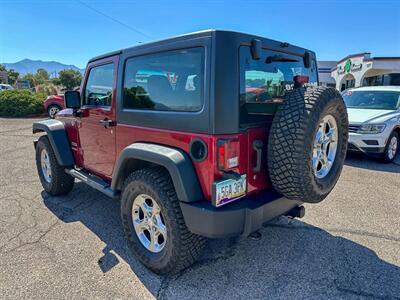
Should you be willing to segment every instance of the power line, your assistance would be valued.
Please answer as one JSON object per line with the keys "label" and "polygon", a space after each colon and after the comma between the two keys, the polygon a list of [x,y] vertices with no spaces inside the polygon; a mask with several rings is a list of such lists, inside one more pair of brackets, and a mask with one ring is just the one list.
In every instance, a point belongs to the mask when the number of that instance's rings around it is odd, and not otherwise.
{"label": "power line", "polygon": [[[134,28],[133,27],[114,18],[100,11],[86,3],[80,0],[76,0],[77,2],[91,10],[113,21],[121,25],[130,30],[148,38],[152,38],[150,36],[139,30]],[[141,43],[140,41],[137,42]]]}

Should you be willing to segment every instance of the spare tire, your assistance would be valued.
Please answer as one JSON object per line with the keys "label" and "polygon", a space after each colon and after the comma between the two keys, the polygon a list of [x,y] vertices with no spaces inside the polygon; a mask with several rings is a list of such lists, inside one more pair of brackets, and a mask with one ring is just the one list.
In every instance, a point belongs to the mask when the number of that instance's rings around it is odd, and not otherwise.
{"label": "spare tire", "polygon": [[297,88],[287,94],[284,101],[279,107],[274,117],[269,136],[268,155],[268,169],[272,185],[280,193],[290,199],[313,203],[317,203],[321,201],[328,195],[335,185],[341,173],[347,149],[348,133],[348,119],[346,107],[340,93],[332,88],[317,87],[313,88]]}

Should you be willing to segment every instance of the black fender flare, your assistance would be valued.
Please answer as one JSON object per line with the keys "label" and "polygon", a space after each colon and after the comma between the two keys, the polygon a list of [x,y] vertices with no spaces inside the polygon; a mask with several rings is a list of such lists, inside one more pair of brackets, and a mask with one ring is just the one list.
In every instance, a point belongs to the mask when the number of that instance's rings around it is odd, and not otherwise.
{"label": "black fender flare", "polygon": [[75,164],[71,148],[65,128],[64,123],[58,120],[52,119],[45,119],[47,120],[37,121],[32,124],[33,133],[44,132],[46,133],[55,154],[56,158],[58,162],[61,166],[70,167]]}
{"label": "black fender flare", "polygon": [[125,166],[130,160],[144,161],[165,167],[168,171],[171,177],[173,183],[179,200],[185,202],[193,202],[203,200],[203,194],[192,162],[188,155],[183,151],[173,148],[156,144],[142,143],[135,143],[128,146],[122,150],[115,165],[111,185],[111,189],[116,190],[121,189]]}

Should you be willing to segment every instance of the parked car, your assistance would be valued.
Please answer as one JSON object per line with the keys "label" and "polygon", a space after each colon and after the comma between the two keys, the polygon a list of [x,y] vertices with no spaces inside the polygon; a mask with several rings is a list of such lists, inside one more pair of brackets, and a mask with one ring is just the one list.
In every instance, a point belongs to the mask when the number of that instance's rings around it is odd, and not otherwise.
{"label": "parked car", "polygon": [[12,90],[14,89],[11,85],[7,84],[0,84],[0,92],[6,90]]}
{"label": "parked car", "polygon": [[[72,191],[75,177],[110,197],[120,199],[122,224],[130,249],[146,267],[160,274],[175,273],[191,265],[200,255],[207,238],[218,238],[250,234],[262,227],[264,223],[281,215],[301,218],[304,214],[303,202],[314,203],[322,201],[331,191],[339,178],[347,150],[348,124],[346,108],[341,95],[335,89],[317,86],[318,80],[315,54],[311,51],[292,45],[256,36],[233,32],[209,30],[189,34],[102,55],[89,61],[80,91],[67,91],[65,95],[66,109],[59,112],[55,118],[33,123],[33,132],[46,132],[34,143],[38,174],[44,190],[51,195],[63,195]],[[246,95],[248,86],[266,88],[271,98],[284,101],[262,101]]]}
{"label": "parked car", "polygon": [[397,155],[400,144],[400,86],[373,86],[351,89],[346,92],[343,97],[347,107],[349,119],[349,151],[360,151],[370,155],[381,157],[385,162],[392,162]]}
{"label": "parked car", "polygon": [[50,95],[52,96],[48,96],[46,100],[44,102],[44,108],[50,118],[54,118],[57,113],[61,110],[65,108],[64,101],[64,95]]}

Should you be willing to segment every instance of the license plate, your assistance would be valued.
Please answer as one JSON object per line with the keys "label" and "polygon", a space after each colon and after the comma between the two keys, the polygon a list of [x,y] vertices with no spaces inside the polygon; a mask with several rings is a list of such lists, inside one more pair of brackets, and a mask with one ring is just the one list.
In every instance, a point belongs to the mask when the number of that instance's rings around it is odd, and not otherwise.
{"label": "license plate", "polygon": [[242,175],[240,179],[236,180],[232,179],[229,179],[222,181],[214,183],[213,196],[213,202],[214,206],[218,207],[233,201],[245,195],[246,194],[247,184],[246,175]]}

